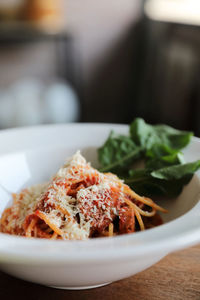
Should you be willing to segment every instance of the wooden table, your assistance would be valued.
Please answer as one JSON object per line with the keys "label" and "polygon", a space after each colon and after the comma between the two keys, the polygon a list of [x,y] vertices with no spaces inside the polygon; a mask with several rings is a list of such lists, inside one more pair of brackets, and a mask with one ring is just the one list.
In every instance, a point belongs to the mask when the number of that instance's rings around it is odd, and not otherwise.
{"label": "wooden table", "polygon": [[91,290],[75,291],[59,290],[41,286],[16,279],[0,272],[0,300],[6,299],[5,300],[13,299],[40,300],[55,300],[74,299],[89,300],[105,300],[109,299],[116,300],[186,300],[200,300],[200,245],[180,252],[172,254],[168,256],[151,268],[127,279],[117,282],[107,286]]}

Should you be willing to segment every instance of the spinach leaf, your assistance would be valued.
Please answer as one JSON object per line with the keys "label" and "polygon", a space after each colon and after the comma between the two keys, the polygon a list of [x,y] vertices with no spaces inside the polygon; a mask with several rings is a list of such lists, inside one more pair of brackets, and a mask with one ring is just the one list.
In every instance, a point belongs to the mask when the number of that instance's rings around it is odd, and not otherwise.
{"label": "spinach leaf", "polygon": [[[116,134],[112,132],[102,147],[98,149],[98,157],[102,167],[101,166],[100,172],[106,172],[111,171],[120,177],[127,184],[138,193],[146,196],[155,195],[177,196],[182,190],[184,185],[188,183],[194,174],[200,167],[200,160],[190,163],[185,163],[181,149],[188,145],[193,134],[189,132],[177,130],[167,125],[148,125],[143,119],[137,118],[132,123],[130,126],[129,135],[125,136]],[[145,168],[133,170],[133,163],[136,161],[143,159]]]}
{"label": "spinach leaf", "polygon": [[150,149],[153,145],[158,144],[162,144],[169,147],[170,148],[179,150],[185,147],[190,141],[191,137],[194,133],[183,131],[177,130],[169,126],[165,125],[150,125],[146,123],[143,119],[139,118],[138,118],[134,120],[130,126],[130,134],[133,140],[138,146],[142,146],[146,149]]}
{"label": "spinach leaf", "polygon": [[100,171],[103,172],[112,171],[118,173],[118,172],[122,172],[123,169],[127,169],[134,161],[140,157],[141,153],[141,148],[137,146],[136,145],[132,140],[130,137],[116,134],[112,131],[110,135],[102,147],[98,149],[98,157],[102,167],[101,167]]}
{"label": "spinach leaf", "polygon": [[175,180],[158,180],[160,179],[155,180],[160,187],[160,191],[162,191],[160,194],[160,195],[164,195],[170,197],[175,197],[179,195],[182,191],[184,186],[189,183],[193,176],[193,174],[187,174]]}
{"label": "spinach leaf", "polygon": [[152,149],[147,150],[145,154],[147,158],[153,158],[158,157],[167,156],[175,154],[179,152],[179,150],[173,149],[164,144],[155,144],[150,148]]}
{"label": "spinach leaf", "polygon": [[153,171],[151,174],[152,177],[164,180],[174,180],[179,179],[187,175],[193,175],[200,167],[200,160],[197,161],[180,165],[176,165],[167,167]]}
{"label": "spinach leaf", "polygon": [[184,158],[182,153],[181,151],[172,149],[165,145],[159,145],[155,144],[157,145],[153,145],[151,149],[146,152],[146,161],[145,166],[150,169],[159,169],[163,167],[170,166],[170,165],[183,164],[184,162]]}
{"label": "spinach leaf", "polygon": [[192,178],[193,175],[190,174],[183,177],[178,180],[173,180],[169,181],[165,180],[161,180],[154,178],[139,181],[131,183],[130,180],[127,184],[137,193],[141,195],[149,197],[150,196],[163,196],[174,197],[178,196],[181,192],[184,186],[189,183]]}
{"label": "spinach leaf", "polygon": [[135,191],[144,195],[151,195],[153,194],[160,195],[177,196],[182,190],[183,186],[189,182],[193,176],[196,171],[200,168],[200,160],[195,162],[182,164],[183,165],[175,165],[168,167],[163,168],[153,171],[149,169],[143,168],[145,169],[133,170],[129,171],[129,178],[125,178],[125,183],[132,187]]}

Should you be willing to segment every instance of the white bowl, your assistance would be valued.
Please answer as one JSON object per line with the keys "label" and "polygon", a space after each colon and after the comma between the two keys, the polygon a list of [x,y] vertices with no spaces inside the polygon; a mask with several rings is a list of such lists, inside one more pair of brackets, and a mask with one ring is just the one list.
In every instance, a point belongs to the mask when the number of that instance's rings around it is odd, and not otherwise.
{"label": "white bowl", "polygon": [[[142,232],[110,238],[102,238],[85,241],[55,241],[39,239],[29,239],[0,233],[0,269],[19,278],[49,286],[70,289],[81,289],[95,287],[133,275],[149,267],[171,252],[197,244],[200,240],[200,189],[199,174],[197,174],[178,198],[162,202],[161,205],[169,209],[169,214],[165,215],[165,224],[153,229]],[[100,124],[73,124],[69,125],[52,125],[20,129],[5,130],[0,132],[0,215],[11,199],[11,192],[16,192],[29,185],[42,182],[50,178],[63,163],[65,159],[73,154],[78,148],[95,167],[97,163],[96,148],[102,145],[106,139],[111,129],[122,134],[127,133],[128,127],[124,125]],[[185,151],[186,161],[192,161],[198,159],[200,155],[200,140],[195,137]]]}

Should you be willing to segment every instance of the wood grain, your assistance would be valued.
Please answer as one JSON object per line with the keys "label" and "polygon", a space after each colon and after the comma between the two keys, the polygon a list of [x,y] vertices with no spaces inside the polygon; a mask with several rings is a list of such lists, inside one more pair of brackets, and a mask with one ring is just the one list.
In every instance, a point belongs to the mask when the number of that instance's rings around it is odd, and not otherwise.
{"label": "wood grain", "polygon": [[169,255],[157,264],[147,270],[129,278],[104,287],[91,290],[75,291],[70,291],[54,289],[49,288],[19,280],[0,272],[0,299],[35,299],[52,300],[57,299],[62,300],[66,299],[97,300],[105,300],[109,299],[116,300],[184,300],[200,300],[200,245],[195,247]]}

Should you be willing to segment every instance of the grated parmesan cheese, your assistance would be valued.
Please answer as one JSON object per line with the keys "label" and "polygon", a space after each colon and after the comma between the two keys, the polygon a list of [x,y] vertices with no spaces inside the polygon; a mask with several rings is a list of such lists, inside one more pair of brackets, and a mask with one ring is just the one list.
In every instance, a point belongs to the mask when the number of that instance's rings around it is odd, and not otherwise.
{"label": "grated parmesan cheese", "polygon": [[[53,178],[48,184],[38,185],[28,188],[15,196],[14,203],[12,207],[12,215],[8,217],[8,223],[11,228],[19,227],[21,231],[25,220],[27,216],[32,214],[39,209],[50,221],[54,225],[63,232],[62,239],[87,239],[90,235],[90,231],[96,228],[105,228],[112,221],[114,216],[119,214],[113,204],[113,193],[110,188],[119,185],[119,180],[114,174],[104,174],[99,172],[90,165],[81,154],[78,150],[58,171]],[[76,195],[70,194],[72,185],[77,183],[80,185]],[[79,216],[77,220],[77,215]]]}

